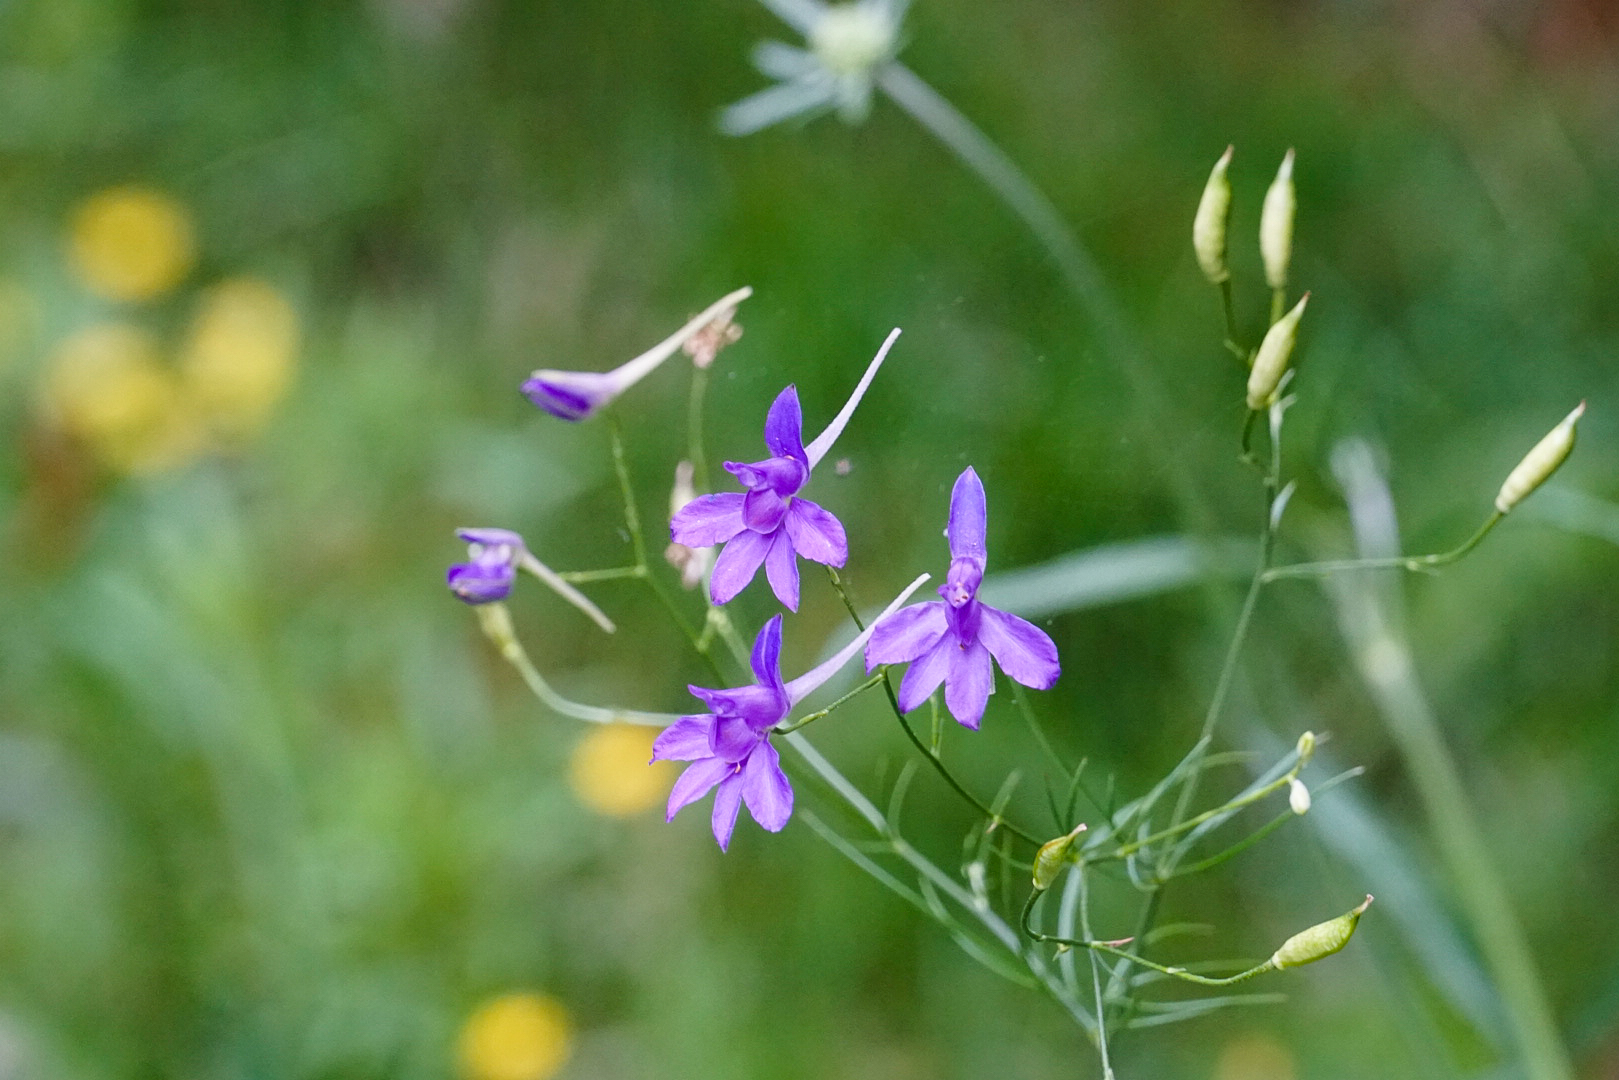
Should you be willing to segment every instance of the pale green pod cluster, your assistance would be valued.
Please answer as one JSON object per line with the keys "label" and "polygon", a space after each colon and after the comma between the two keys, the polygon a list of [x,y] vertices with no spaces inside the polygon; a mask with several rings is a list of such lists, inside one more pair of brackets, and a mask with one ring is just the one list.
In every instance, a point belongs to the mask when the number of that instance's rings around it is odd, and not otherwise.
{"label": "pale green pod cluster", "polygon": [[1248,379],[1246,400],[1249,408],[1256,411],[1264,409],[1273,403],[1282,378],[1289,366],[1297,340],[1299,324],[1309,298],[1307,292],[1294,308],[1275,323],[1266,334],[1255,357]]}
{"label": "pale green pod cluster", "polygon": [[1232,196],[1232,189],[1227,173],[1235,148],[1229,146],[1212,169],[1199,203],[1193,222],[1193,244],[1198,263],[1204,275],[1212,284],[1219,285],[1229,280],[1231,275],[1227,261],[1228,240],[1227,233]]}
{"label": "pale green pod cluster", "polygon": [[1267,281],[1272,289],[1286,289],[1291,258],[1296,207],[1296,195],[1293,179],[1294,151],[1289,149],[1263,201],[1260,228],[1260,248]]}
{"label": "pale green pod cluster", "polygon": [[1582,401],[1577,407],[1544,437],[1536,445],[1511,472],[1503,484],[1495,500],[1495,509],[1505,515],[1542,484],[1560,467],[1570,454],[1575,444],[1577,423],[1585,411],[1586,403]]}
{"label": "pale green pod cluster", "polygon": [[1037,891],[1044,891],[1054,884],[1065,865],[1069,862],[1075,842],[1088,826],[1082,823],[1070,833],[1047,842],[1039,848],[1033,861],[1033,888]]}
{"label": "pale green pod cluster", "polygon": [[1373,901],[1373,897],[1369,894],[1360,905],[1341,916],[1314,926],[1288,939],[1270,958],[1267,965],[1276,970],[1283,970],[1314,962],[1338,952],[1348,943],[1361,917]]}

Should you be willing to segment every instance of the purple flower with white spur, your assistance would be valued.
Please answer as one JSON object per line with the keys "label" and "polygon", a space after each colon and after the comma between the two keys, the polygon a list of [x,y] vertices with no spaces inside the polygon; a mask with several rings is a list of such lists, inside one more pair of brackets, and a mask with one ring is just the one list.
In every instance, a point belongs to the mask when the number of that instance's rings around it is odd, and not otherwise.
{"label": "purple flower with white spur", "polygon": [[974,469],[967,468],[953,486],[947,531],[952,560],[946,582],[938,590],[942,600],[909,606],[880,622],[864,655],[868,672],[880,664],[910,663],[897,697],[901,712],[909,712],[928,699],[943,681],[946,701],[950,713],[965,726],[977,731],[994,684],[991,656],[1006,675],[1022,685],[1041,690],[1049,689],[1061,675],[1056,648],[1048,635],[1024,619],[982,603],[976,598],[987,561],[986,535],[987,513],[984,489]]}
{"label": "purple flower with white spur", "polygon": [[469,557],[467,562],[452,565],[447,572],[447,583],[452,593],[469,605],[483,605],[503,601],[512,592],[519,569],[528,572],[590,618],[607,633],[615,633],[616,625],[587,597],[529,552],[522,537],[514,531],[495,528],[462,528],[455,534],[468,544]]}
{"label": "purple flower with white spur", "polygon": [[579,421],[586,419],[655,369],[688,342],[719,319],[727,319],[736,305],[751,295],[752,289],[745,287],[729,294],[692,319],[676,333],[646,352],[610,372],[602,373],[545,369],[536,371],[522,385],[521,390],[533,404],[564,420]]}
{"label": "purple flower with white spur", "polygon": [[[745,804],[756,822],[769,832],[780,831],[792,815],[794,792],[780,765],[779,754],[768,738],[774,728],[789,717],[791,709],[843,667],[869,641],[875,622],[829,660],[790,682],[784,682],[780,673],[782,618],[778,613],[763,626],[752,649],[751,663],[756,683],[735,689],[718,690],[690,686],[689,691],[713,711],[681,717],[656,738],[652,760],[691,761],[672,789],[667,806],[667,819],[713,790],[712,831],[721,849],[727,850],[741,806]],[[883,617],[891,615],[928,577],[922,574],[888,606]]]}
{"label": "purple flower with white spur", "polygon": [[789,385],[773,402],[766,419],[763,439],[772,457],[753,463],[725,462],[724,466],[748,491],[700,495],[676,513],[671,522],[672,541],[697,550],[725,543],[709,579],[712,602],[725,605],[753,580],[762,564],[774,594],[787,609],[797,611],[799,600],[798,557],[836,567],[844,566],[848,553],[846,534],[838,519],[819,505],[798,495],[845,427],[900,331],[891,332],[841,411],[817,438],[806,446],[802,437],[802,413],[795,386]]}

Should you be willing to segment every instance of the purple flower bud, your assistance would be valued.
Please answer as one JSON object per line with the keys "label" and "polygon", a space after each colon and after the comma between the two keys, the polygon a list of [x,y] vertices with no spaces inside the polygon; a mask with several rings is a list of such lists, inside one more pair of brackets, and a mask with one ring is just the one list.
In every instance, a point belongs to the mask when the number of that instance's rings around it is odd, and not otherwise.
{"label": "purple flower bud", "polygon": [[469,562],[451,565],[447,573],[447,585],[458,598],[471,605],[485,604],[503,600],[509,595],[515,581],[517,565],[526,551],[523,540],[517,533],[501,529],[460,529],[456,535],[469,544]]}

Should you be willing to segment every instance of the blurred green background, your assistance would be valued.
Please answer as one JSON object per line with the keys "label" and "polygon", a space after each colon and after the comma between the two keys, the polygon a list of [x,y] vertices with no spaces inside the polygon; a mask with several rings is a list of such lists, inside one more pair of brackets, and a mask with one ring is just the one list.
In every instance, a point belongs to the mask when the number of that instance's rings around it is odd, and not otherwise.
{"label": "blurred green background", "polygon": [[[948,485],[969,462],[990,488],[992,571],[1143,537],[1253,535],[1260,497],[1235,455],[1242,378],[1220,346],[1219,303],[1190,258],[1190,217],[1210,164],[1235,142],[1233,252],[1244,328],[1259,330],[1257,205],[1283,151],[1298,147],[1297,282],[1315,293],[1286,465],[1302,484],[1286,528],[1289,558],[1349,550],[1347,524],[1328,460],[1339,439],[1365,438],[1385,460],[1410,551],[1445,549],[1470,531],[1517,457],[1583,397],[1582,446],[1559,478],[1460,566],[1407,584],[1414,655],[1584,1077],[1619,1076],[1619,644],[1618,371],[1619,21],[1604,0],[916,2],[902,58],[1008,149],[1093,249],[1146,343],[1170,409],[1140,424],[1128,380],[1019,223],[907,117],[882,100],[862,127],[825,119],[733,141],[715,131],[717,109],[765,85],[745,60],[756,39],[795,36],[754,2],[11,0],[0,7],[0,835],[0,1077],[864,1077],[1095,1076],[1095,1055],[1049,1001],[997,979],[796,823],[774,838],[745,822],[722,857],[698,809],[665,826],[642,740],[597,736],[533,703],[441,583],[457,524],[513,527],[556,568],[619,565],[626,556],[602,425],[565,426],[514,392],[530,368],[616,366],[730,288],[752,284],[743,340],[719,357],[709,423],[713,458],[757,458],[764,406],[793,380],[818,431],[892,325],[907,331],[837,450],[852,466],[810,492],[849,526],[855,594],[876,605],[922,569],[941,574]],[[1331,760],[1368,770],[1274,840],[1170,898],[1164,919],[1215,924],[1189,955],[1255,954],[1373,890],[1381,900],[1344,956],[1291,978],[1289,1003],[1124,1035],[1115,1052],[1121,1078],[1516,1076],[1504,1028],[1400,758],[1319,588],[1295,583],[1268,591],[1223,745],[1274,752],[1306,728],[1332,732]],[[1199,586],[1046,618],[1066,675],[1038,704],[1061,751],[1132,797],[1186,752],[1210,694],[1241,582],[1215,573]],[[612,583],[591,592],[622,626],[611,640],[541,590],[523,589],[513,610],[541,669],[579,699],[679,711],[702,670],[639,591]],[[657,524],[684,441],[685,375],[677,358],[620,403],[645,514]],[[891,783],[906,747],[875,701],[817,725],[818,743],[870,792]],[[1040,759],[1002,692],[977,738],[951,731],[946,749],[981,790]],[[952,867],[971,819],[931,777],[920,777],[905,816],[918,844]],[[801,671],[843,626],[836,598],[807,575],[804,610],[788,624],[786,668]],[[775,609],[758,585],[737,603],[746,635]],[[1102,924],[1125,935],[1124,895],[1102,899]]]}

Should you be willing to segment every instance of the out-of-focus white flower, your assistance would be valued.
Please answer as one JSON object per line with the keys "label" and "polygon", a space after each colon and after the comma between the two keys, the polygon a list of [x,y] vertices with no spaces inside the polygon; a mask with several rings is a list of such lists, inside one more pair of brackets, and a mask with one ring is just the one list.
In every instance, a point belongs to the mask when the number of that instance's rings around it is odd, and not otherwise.
{"label": "out-of-focus white flower", "polygon": [[795,117],[811,117],[834,108],[846,122],[858,123],[867,116],[877,71],[893,59],[900,45],[899,29],[909,0],[866,0],[828,5],[816,0],[760,0],[765,6],[804,35],[808,49],[773,41],[761,42],[753,52],[754,66],[777,83],[725,109],[720,118],[721,129],[732,135],[745,135]]}

